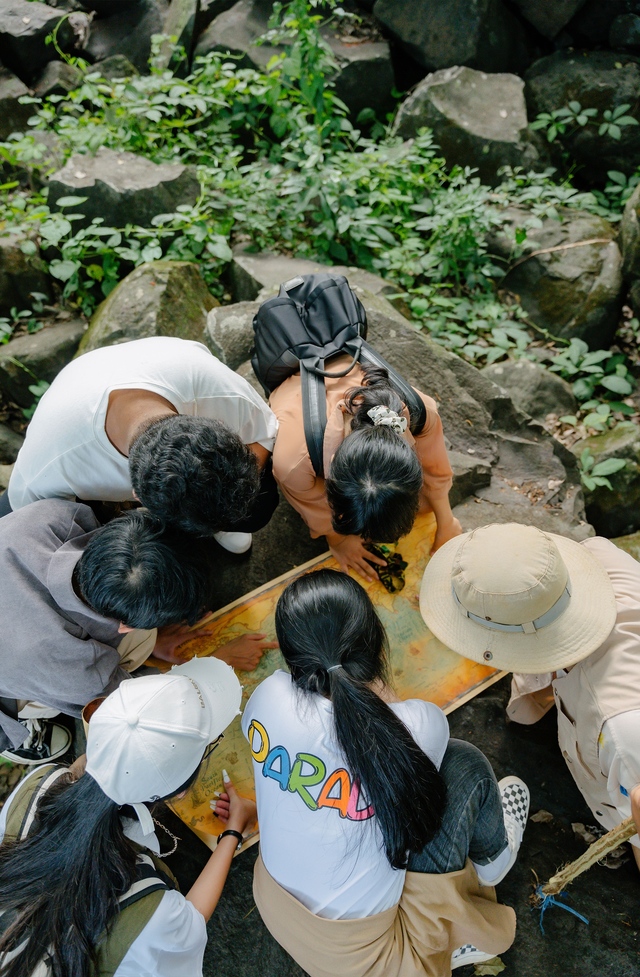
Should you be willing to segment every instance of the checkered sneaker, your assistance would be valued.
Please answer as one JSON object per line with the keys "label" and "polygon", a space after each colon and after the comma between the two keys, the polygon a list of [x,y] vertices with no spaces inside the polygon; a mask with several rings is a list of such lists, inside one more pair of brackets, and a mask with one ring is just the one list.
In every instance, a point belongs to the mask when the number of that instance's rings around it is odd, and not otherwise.
{"label": "checkered sneaker", "polygon": [[451,971],[461,967],[486,962],[495,958],[495,954],[487,953],[480,950],[471,944],[465,944],[453,952],[451,959]]}
{"label": "checkered sneaker", "polygon": [[518,778],[514,776],[503,778],[499,783],[502,799],[503,810],[506,824],[510,821],[514,822],[519,827],[522,835],[527,822],[530,800],[529,790],[524,782]]}

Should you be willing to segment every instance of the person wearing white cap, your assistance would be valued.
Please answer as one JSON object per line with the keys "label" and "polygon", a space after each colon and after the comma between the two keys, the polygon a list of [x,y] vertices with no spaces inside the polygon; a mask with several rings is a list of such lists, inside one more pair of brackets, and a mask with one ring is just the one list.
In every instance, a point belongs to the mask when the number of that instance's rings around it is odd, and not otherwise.
{"label": "person wearing white cap", "polygon": [[217,745],[226,727],[240,711],[241,687],[231,667],[208,657],[177,666],[165,675],[146,676],[123,684],[98,707],[89,724],[85,770],[52,765],[38,768],[18,786],[4,806],[0,820],[0,913],[8,914],[12,924],[0,934],[0,971],[4,977],[57,974],[63,977],[92,972],[97,977],[197,977],[202,974],[207,922],[218,902],[235,851],[242,841],[242,832],[255,818],[255,804],[239,796],[226,777],[217,813],[227,824],[218,846],[186,897],[180,894],[168,867],[156,856],[160,850],[148,804],[183,793],[195,777],[202,760]]}
{"label": "person wearing white cap", "polygon": [[[527,724],[536,722],[556,703],[560,747],[572,775],[597,821],[609,831],[632,813],[640,832],[640,564],[605,538],[595,537],[578,542],[528,526],[509,524],[482,527],[448,542],[431,560],[424,574],[420,595],[420,610],[429,629],[447,646],[469,659],[513,672],[512,693],[507,710],[511,720]],[[635,859],[640,867],[640,837],[631,838]]]}

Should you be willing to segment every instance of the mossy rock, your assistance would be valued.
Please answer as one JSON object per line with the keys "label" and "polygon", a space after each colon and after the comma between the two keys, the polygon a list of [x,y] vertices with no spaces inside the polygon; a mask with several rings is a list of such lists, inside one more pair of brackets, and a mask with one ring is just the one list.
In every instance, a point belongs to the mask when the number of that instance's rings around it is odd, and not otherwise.
{"label": "mossy rock", "polygon": [[79,354],[98,348],[137,339],[155,336],[168,336],[204,342],[207,317],[210,310],[219,304],[209,291],[201,275],[197,264],[183,261],[156,261],[143,264],[130,273],[110,294],[95,312],[80,346]]}
{"label": "mossy rock", "polygon": [[576,442],[571,449],[578,458],[586,447],[592,452],[596,464],[611,458],[622,458],[626,460],[626,467],[608,477],[612,486],[611,490],[604,486],[589,490],[585,489],[585,496],[587,517],[600,535],[610,537],[633,533],[640,528],[640,426],[630,420],[618,423],[613,429]]}

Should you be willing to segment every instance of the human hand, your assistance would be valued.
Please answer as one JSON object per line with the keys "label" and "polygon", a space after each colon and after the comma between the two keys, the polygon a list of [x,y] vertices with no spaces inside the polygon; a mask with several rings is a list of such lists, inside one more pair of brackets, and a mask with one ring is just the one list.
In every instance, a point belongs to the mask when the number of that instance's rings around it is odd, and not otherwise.
{"label": "human hand", "polygon": [[638,834],[640,835],[640,783],[630,791],[631,813],[635,823]]}
{"label": "human hand", "polygon": [[376,577],[370,565],[372,563],[382,566],[386,566],[386,561],[367,550],[361,537],[353,535],[343,537],[341,542],[330,545],[330,551],[339,564],[341,569],[346,573],[350,568],[369,581],[374,581]]}
{"label": "human hand", "polygon": [[444,523],[438,523],[433,545],[431,551],[430,555],[432,555],[443,545],[451,539],[463,533],[460,521],[451,515],[451,519]]}
{"label": "human hand", "polygon": [[217,800],[210,800],[210,806],[216,815],[221,819],[228,829],[236,830],[243,833],[247,827],[255,822],[257,817],[257,809],[254,801],[237,793],[226,771],[223,770],[224,789]]}
{"label": "human hand", "polygon": [[232,640],[221,646],[214,653],[214,657],[218,658],[236,669],[248,671],[253,671],[259,663],[263,654],[266,650],[278,648],[277,642],[267,641],[265,633],[248,633]]}
{"label": "human hand", "polygon": [[178,651],[179,646],[185,642],[197,636],[212,634],[213,628],[203,628],[199,630],[195,630],[183,624],[165,626],[158,629],[156,642],[152,654],[156,658],[173,663],[180,663],[186,660],[183,654]]}

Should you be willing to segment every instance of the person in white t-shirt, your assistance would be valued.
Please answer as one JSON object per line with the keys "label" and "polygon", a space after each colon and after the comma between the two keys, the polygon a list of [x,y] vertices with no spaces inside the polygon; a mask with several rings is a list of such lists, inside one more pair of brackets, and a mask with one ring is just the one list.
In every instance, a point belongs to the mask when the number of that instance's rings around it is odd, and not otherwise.
{"label": "person in white t-shirt", "polygon": [[[513,776],[498,784],[486,758],[473,745],[449,739],[447,719],[436,705],[419,699],[400,701],[387,683],[386,633],[365,590],[346,574],[324,569],[299,578],[286,587],[276,608],[276,632],[290,674],[277,670],[254,691],[243,714],[242,727],[252,751],[260,832],[260,854],[254,878],[254,898],[270,932],[310,975],[444,974],[447,969],[487,958],[507,949],[513,940],[514,918],[510,909],[496,905],[493,887],[515,862],[528,811],[528,790]],[[419,958],[425,969],[402,969],[401,963],[407,953]]]}
{"label": "person in white t-shirt", "polygon": [[60,372],[37,406],[12,473],[6,498],[0,502],[0,516],[38,499],[57,498],[120,503],[137,498],[153,513],[189,533],[213,536],[231,552],[245,552],[251,544],[251,534],[268,522],[278,502],[277,488],[271,472],[271,455],[277,431],[276,416],[248,382],[219,361],[200,343],[169,337],[153,337],[94,350],[72,361]]}
{"label": "person in white t-shirt", "polygon": [[147,676],[124,683],[101,704],[89,722],[86,766],[77,760],[71,769],[53,764],[36,770],[19,785],[2,808],[0,828],[0,912],[11,914],[11,924],[0,933],[0,968],[4,977],[23,977],[27,974],[109,973],[116,977],[202,977],[203,956],[207,941],[206,924],[219,900],[232,860],[247,826],[255,821],[255,803],[238,795],[227,778],[217,814],[227,823],[216,848],[186,897],[180,893],[168,867],[162,862],[149,804],[161,798],[179,796],[194,779],[202,761],[221,740],[223,732],[239,711],[242,689],[231,667],[215,659],[195,659],[162,675]]}

